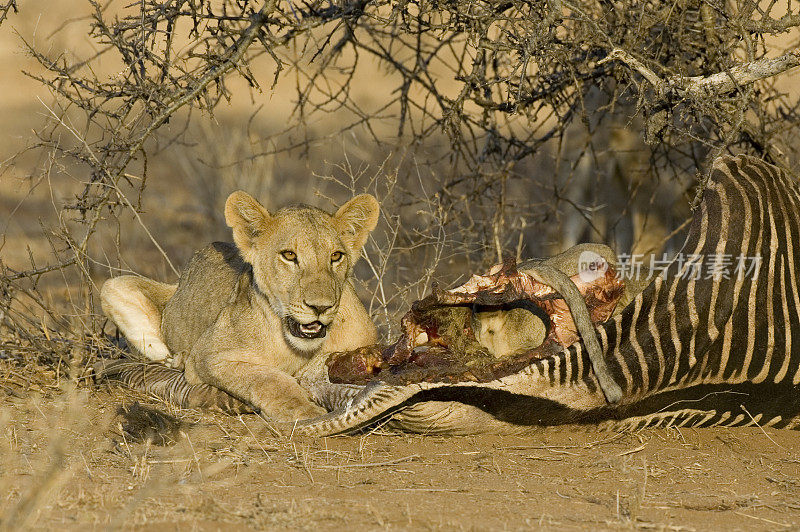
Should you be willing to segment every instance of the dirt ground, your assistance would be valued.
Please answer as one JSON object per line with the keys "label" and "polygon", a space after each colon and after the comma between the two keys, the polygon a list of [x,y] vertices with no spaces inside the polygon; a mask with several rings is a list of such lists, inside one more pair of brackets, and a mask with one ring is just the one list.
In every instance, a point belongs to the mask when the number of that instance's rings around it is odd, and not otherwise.
{"label": "dirt ground", "polygon": [[52,529],[120,528],[142,530],[316,529],[324,530],[425,529],[568,529],[767,530],[800,529],[800,432],[755,428],[713,429],[655,429],[619,434],[590,427],[551,427],[525,437],[507,436],[438,437],[378,432],[355,436],[307,439],[279,437],[263,419],[253,415],[239,417],[184,411],[153,417],[152,411],[166,412],[167,407],[153,403],[119,414],[120,405],[131,406],[138,399],[118,389],[33,386],[29,391],[15,385],[11,375],[0,398],[0,511],[5,525]]}

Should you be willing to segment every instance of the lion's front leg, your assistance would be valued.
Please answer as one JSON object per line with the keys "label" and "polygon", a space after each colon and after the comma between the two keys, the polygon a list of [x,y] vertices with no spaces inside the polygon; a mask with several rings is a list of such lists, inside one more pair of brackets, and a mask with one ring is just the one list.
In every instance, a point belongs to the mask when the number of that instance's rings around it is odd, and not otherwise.
{"label": "lion's front leg", "polygon": [[209,353],[193,352],[186,360],[185,371],[187,380],[192,384],[205,383],[221,389],[237,398],[247,402],[259,409],[265,415],[277,421],[290,421],[315,417],[323,414],[327,411],[314,403],[309,392],[300,386],[293,376],[272,366],[257,363],[258,355],[245,349]]}

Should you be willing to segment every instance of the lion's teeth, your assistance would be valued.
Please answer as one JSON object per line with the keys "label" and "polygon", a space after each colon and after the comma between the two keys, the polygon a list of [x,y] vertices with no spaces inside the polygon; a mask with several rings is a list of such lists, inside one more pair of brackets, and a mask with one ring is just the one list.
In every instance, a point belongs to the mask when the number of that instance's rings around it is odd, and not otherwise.
{"label": "lion's teeth", "polygon": [[321,324],[318,322],[314,322],[314,323],[303,325],[301,325],[301,329],[303,332],[314,333],[318,332],[321,328]]}

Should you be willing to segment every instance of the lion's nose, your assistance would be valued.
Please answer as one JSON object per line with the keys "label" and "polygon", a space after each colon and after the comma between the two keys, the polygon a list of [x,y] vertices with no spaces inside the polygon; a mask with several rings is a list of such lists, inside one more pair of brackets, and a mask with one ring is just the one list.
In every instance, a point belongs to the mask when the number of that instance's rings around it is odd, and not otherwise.
{"label": "lion's nose", "polygon": [[320,302],[310,303],[304,300],[304,304],[315,312],[319,316],[332,307],[334,305]]}

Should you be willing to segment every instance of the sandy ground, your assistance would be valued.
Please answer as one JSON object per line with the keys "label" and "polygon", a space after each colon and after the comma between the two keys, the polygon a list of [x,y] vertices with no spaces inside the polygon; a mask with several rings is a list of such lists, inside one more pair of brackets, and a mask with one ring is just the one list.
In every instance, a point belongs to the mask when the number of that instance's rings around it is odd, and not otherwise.
{"label": "sandy ground", "polygon": [[144,412],[165,412],[167,407],[154,403],[122,416],[118,408],[136,402],[129,392],[105,388],[64,392],[47,385],[17,386],[12,374],[0,396],[0,468],[0,516],[38,528],[117,528],[147,530],[307,529],[337,530],[412,529],[562,529],[775,530],[800,529],[800,433],[758,428],[712,429],[655,429],[619,434],[588,427],[544,428],[533,436],[436,437],[378,432],[313,440],[277,436],[264,420],[252,415],[239,417],[184,411],[146,423],[134,423]]}

